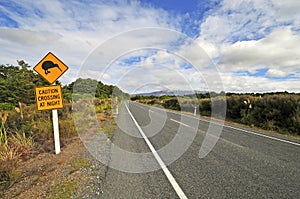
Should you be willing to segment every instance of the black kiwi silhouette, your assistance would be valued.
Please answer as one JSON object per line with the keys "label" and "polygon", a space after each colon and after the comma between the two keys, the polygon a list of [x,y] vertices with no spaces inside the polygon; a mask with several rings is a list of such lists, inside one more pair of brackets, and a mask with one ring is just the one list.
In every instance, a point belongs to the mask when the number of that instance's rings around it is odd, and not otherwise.
{"label": "black kiwi silhouette", "polygon": [[62,71],[58,65],[59,64],[55,64],[51,61],[44,61],[42,65],[42,69],[44,70],[46,75],[51,72],[48,70],[52,68],[57,68],[61,71]]}

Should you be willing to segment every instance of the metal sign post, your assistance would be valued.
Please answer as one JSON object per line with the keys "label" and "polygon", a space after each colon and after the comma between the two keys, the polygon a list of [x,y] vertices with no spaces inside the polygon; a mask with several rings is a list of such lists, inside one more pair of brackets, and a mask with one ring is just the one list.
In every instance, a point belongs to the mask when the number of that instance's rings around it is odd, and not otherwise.
{"label": "metal sign post", "polygon": [[[54,136],[55,154],[59,154],[60,152],[59,126],[58,117],[58,113],[57,108],[63,108],[63,104],[61,86],[59,85],[53,85],[51,86],[43,87],[39,87],[35,88],[36,101],[38,110],[52,110],[52,117]],[[35,71],[51,84],[52,84],[69,68],[53,54],[50,51],[34,68]]]}

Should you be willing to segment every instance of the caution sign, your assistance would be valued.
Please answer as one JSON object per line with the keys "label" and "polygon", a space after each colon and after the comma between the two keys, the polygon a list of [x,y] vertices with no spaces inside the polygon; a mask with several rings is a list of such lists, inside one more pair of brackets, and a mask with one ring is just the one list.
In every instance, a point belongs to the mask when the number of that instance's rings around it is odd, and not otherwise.
{"label": "caution sign", "polygon": [[38,110],[46,110],[63,108],[63,102],[61,86],[59,85],[53,85],[55,86],[40,87],[36,87],[35,89],[36,101]]}
{"label": "caution sign", "polygon": [[64,72],[68,70],[68,66],[67,66],[52,53],[50,51],[33,69],[39,74],[46,80],[51,84],[53,84]]}

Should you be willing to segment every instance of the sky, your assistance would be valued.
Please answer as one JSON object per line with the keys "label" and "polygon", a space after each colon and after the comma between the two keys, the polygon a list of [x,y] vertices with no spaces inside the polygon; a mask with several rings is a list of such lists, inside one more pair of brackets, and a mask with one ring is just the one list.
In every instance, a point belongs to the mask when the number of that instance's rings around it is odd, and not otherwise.
{"label": "sky", "polygon": [[53,53],[69,67],[68,71],[58,79],[64,84],[68,84],[80,77],[94,78],[108,84],[116,85],[128,93],[148,92],[158,90],[202,90],[234,92],[270,92],[279,91],[300,92],[300,1],[296,0],[191,0],[187,1],[177,0],[85,0],[45,0],[41,1],[19,0],[0,0],[0,64],[16,65],[18,60],[23,60],[33,67],[49,52]]}

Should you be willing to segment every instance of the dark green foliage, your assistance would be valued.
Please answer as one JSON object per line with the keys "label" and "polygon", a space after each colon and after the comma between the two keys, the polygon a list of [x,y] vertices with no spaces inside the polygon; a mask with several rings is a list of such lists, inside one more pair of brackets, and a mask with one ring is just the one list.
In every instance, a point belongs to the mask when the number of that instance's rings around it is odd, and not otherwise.
{"label": "dark green foliage", "polygon": [[130,98],[132,101],[143,100],[150,100],[155,99],[156,100],[161,99],[166,96],[159,96],[161,97],[153,96],[149,96],[135,95],[137,96],[133,96]]}
{"label": "dark green foliage", "polygon": [[227,97],[227,119],[253,126],[259,127],[268,130],[275,130],[282,133],[287,133],[296,134],[300,135],[300,95],[291,93],[268,93],[259,95],[257,94],[232,94]]}
{"label": "dark green foliage", "polygon": [[34,88],[37,86],[47,85],[47,82],[38,75],[33,72],[33,71],[28,69],[29,66],[23,61],[17,61],[21,66],[4,65],[0,65],[0,91],[1,89],[0,98],[0,103],[8,103],[15,106],[20,102],[27,104],[30,104],[35,102]]}
{"label": "dark green foliage", "polygon": [[101,82],[98,82],[95,96],[96,97],[101,99],[106,98],[110,98],[112,95],[114,88],[114,86],[110,85],[105,85]]}
{"label": "dark green foliage", "polygon": [[196,96],[198,99],[210,98],[209,93],[197,93]]}
{"label": "dark green foliage", "polygon": [[16,107],[12,104],[11,103],[3,102],[4,103],[0,103],[0,110],[14,110],[15,108]]}
{"label": "dark green foliage", "polygon": [[76,101],[77,99],[81,98],[85,98],[95,97],[101,99],[110,98],[116,96],[123,99],[124,98],[128,98],[129,100],[129,94],[125,93],[118,88],[118,87],[110,85],[106,85],[99,81],[91,79],[84,79],[80,78],[70,84],[63,87],[63,91],[64,99],[68,101],[72,100],[72,99]]}
{"label": "dark green foliage", "polygon": [[177,110],[181,110],[181,108],[177,99],[175,98],[167,100],[163,103],[163,107],[169,109]]}
{"label": "dark green foliage", "polygon": [[247,95],[239,95],[235,94],[227,97],[227,117],[232,120],[237,120],[241,119],[244,115],[246,111],[248,106],[243,102],[248,100],[246,99],[249,99],[249,96]]}
{"label": "dark green foliage", "polygon": [[211,116],[211,100],[209,99],[203,99],[205,100],[200,100],[199,103],[199,107],[200,115],[207,116]]}
{"label": "dark green foliage", "polygon": [[252,124],[266,129],[275,130],[282,132],[295,133],[300,135],[300,96],[291,94],[281,94],[277,95],[266,95],[261,98],[253,98],[253,108],[249,112],[247,116],[248,118],[244,122],[247,124]]}

